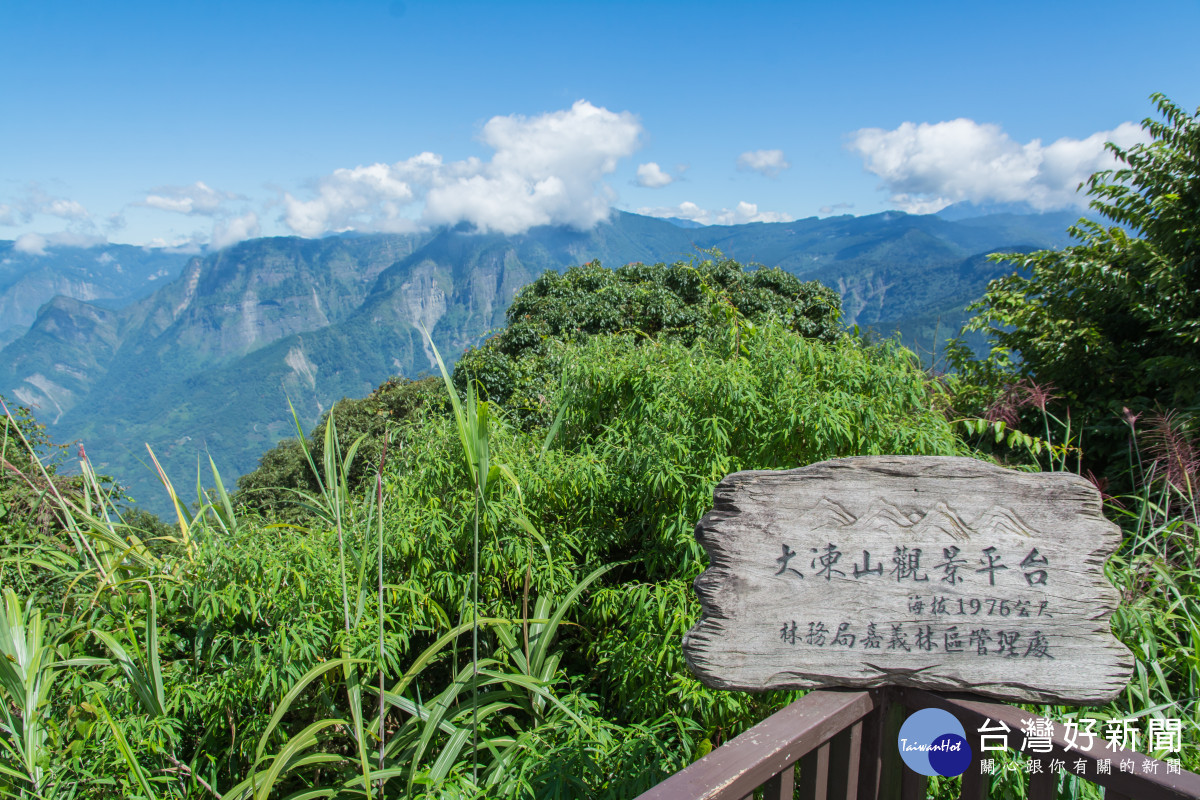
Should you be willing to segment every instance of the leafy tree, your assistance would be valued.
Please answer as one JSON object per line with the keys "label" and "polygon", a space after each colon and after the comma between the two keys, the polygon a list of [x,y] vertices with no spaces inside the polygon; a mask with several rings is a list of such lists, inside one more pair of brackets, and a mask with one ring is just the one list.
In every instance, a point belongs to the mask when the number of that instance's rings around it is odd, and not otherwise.
{"label": "leafy tree", "polygon": [[986,332],[993,344],[992,354],[983,362],[973,362],[960,342],[953,359],[970,381],[989,387],[992,395],[1022,378],[1053,386],[1091,434],[1088,450],[1103,463],[1124,450],[1125,433],[1119,415],[1124,407],[1135,413],[1156,407],[1172,407],[1193,415],[1200,404],[1200,109],[1190,115],[1159,94],[1151,96],[1163,119],[1148,118],[1142,123],[1151,141],[1126,148],[1106,144],[1120,166],[1094,174],[1086,183],[1091,208],[1112,224],[1082,220],[1069,231],[1079,244],[1063,249],[997,257],[1015,265],[1017,271],[990,284],[983,298],[972,307],[977,313],[964,330]]}
{"label": "leafy tree", "polygon": [[45,502],[47,496],[55,491],[71,494],[77,493],[80,483],[77,479],[58,475],[58,465],[68,448],[51,442],[43,424],[36,421],[29,409],[23,406],[10,407],[0,395],[0,525],[33,522],[36,529],[44,531],[54,527],[55,521],[51,505]]}
{"label": "leafy tree", "polygon": [[523,418],[553,413],[546,403],[560,377],[562,344],[600,334],[632,331],[644,339],[669,339],[690,347],[697,339],[723,331],[734,332],[734,347],[740,346],[739,332],[751,330],[769,318],[778,318],[791,332],[829,342],[838,337],[841,312],[838,294],[817,282],[804,282],[778,268],[747,269],[713,249],[703,261],[626,265],[615,270],[602,267],[597,261],[559,273],[549,270],[521,291],[507,313],[508,327],[481,347],[468,350],[455,367],[455,381],[462,388],[468,380],[477,381],[488,397]]}

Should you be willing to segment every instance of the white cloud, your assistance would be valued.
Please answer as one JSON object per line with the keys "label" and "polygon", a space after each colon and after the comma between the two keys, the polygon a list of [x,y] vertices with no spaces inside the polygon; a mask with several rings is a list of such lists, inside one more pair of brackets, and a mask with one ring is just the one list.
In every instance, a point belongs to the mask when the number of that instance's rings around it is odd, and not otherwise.
{"label": "white cloud", "polygon": [[437,182],[426,198],[425,219],[435,224],[467,220],[481,229],[513,234],[537,225],[566,224],[585,230],[608,217],[612,195],[600,179],[615,170],[619,159],[630,156],[640,144],[641,125],[632,114],[612,112],[580,100],[568,110],[527,118],[521,116],[495,117],[484,126],[482,140],[497,152],[478,174]]}
{"label": "white cloud", "polygon": [[37,183],[30,183],[25,189],[23,196],[12,204],[0,204],[0,225],[14,226],[31,222],[35,215],[43,215],[52,216],[74,222],[88,223],[91,215],[83,205],[77,201],[47,194]]}
{"label": "white cloud", "polygon": [[824,205],[819,209],[819,213],[823,215],[830,215],[837,211],[841,211],[846,212],[855,207],[854,203],[841,202],[837,203]]}
{"label": "white cloud", "polygon": [[[233,201],[245,201],[246,198],[235,193],[214,189],[200,180],[193,184],[184,186],[163,186],[153,189],[138,206],[196,217],[208,217],[213,220],[210,235],[198,230],[190,236],[171,239],[157,238],[148,243],[149,247],[164,248],[180,252],[190,252],[207,244],[212,249],[221,249],[241,241],[261,235],[258,214],[242,206],[240,215],[231,205]],[[118,214],[109,220],[110,227],[117,228],[125,226],[124,218]]]}
{"label": "white cloud", "polygon": [[218,214],[224,201],[239,199],[236,194],[214,190],[200,180],[189,186],[165,186],[154,188],[141,204],[148,207],[182,214],[212,216]]}
{"label": "white cloud", "polygon": [[42,213],[70,220],[87,220],[90,215],[84,206],[76,201],[60,198],[48,198],[38,210]]}
{"label": "white cloud", "polygon": [[686,201],[677,206],[669,207],[646,207],[637,209],[636,213],[648,216],[683,219],[697,222],[704,225],[735,225],[756,222],[791,222],[794,218],[783,212],[760,212],[756,204],[742,201],[733,209],[722,209],[718,211],[707,210],[690,201]]}
{"label": "white cloud", "polygon": [[882,179],[881,187],[891,192],[891,201],[904,211],[929,214],[955,202],[1026,202],[1040,211],[1086,205],[1086,198],[1077,192],[1078,185],[1096,171],[1114,166],[1113,158],[1103,148],[1107,140],[1124,147],[1150,139],[1139,126],[1126,122],[1109,131],[1098,132],[1082,140],[1063,138],[1045,146],[1037,138],[1024,145],[1013,140],[998,126],[961,118],[947,122],[914,124],[908,121],[891,131],[875,128],[861,129],[852,134],[847,147],[864,159],[864,168]]}
{"label": "white cloud", "polygon": [[32,255],[44,255],[47,247],[64,247],[87,248],[104,244],[108,241],[103,236],[73,231],[62,231],[46,234],[40,234],[31,232],[23,234],[16,239],[13,246],[14,250]]}
{"label": "white cloud", "polygon": [[180,235],[170,239],[156,237],[146,242],[142,246],[143,250],[161,250],[165,252],[195,254],[202,252],[202,243],[205,237],[201,231],[189,236]]}
{"label": "white cloud", "polygon": [[405,208],[415,200],[416,196],[410,182],[441,167],[441,157],[431,153],[423,153],[406,161],[391,165],[379,163],[368,166],[337,170],[317,183],[317,198],[306,201],[298,200],[288,193],[284,197],[285,210],[284,221],[291,229],[304,236],[318,236],[327,232],[353,229],[396,232],[414,227],[412,219],[404,215]]}
{"label": "white cloud", "polygon": [[244,240],[260,236],[260,228],[257,214],[251,211],[243,215],[227,221],[217,221],[214,226],[210,242],[210,246],[215,249],[221,249]]}
{"label": "white cloud", "polygon": [[308,236],[351,229],[371,231],[406,231],[425,225],[471,223],[480,230],[514,234],[538,225],[563,224],[586,229],[607,218],[613,197],[602,177],[615,171],[618,160],[630,156],[639,147],[642,127],[633,114],[612,112],[579,100],[570,109],[529,117],[517,115],[494,117],[484,125],[480,139],[495,152],[489,162],[474,158],[444,164],[440,156],[428,152],[391,165],[381,163],[338,170],[317,182],[313,199],[302,200],[285,193],[283,221],[295,232]]}
{"label": "white cloud", "polygon": [[76,201],[48,194],[36,184],[29,184],[27,198],[23,201],[27,219],[35,214],[48,215],[75,222],[87,222],[90,218],[90,214],[84,206]]}
{"label": "white cloud", "polygon": [[738,169],[744,171],[754,171],[774,179],[783,171],[791,167],[790,163],[786,161],[783,151],[778,149],[749,151],[741,154],[737,160]]}
{"label": "white cloud", "polygon": [[13,247],[15,251],[33,255],[44,255],[47,244],[45,237],[35,233],[24,233],[15,240]]}
{"label": "white cloud", "polygon": [[638,166],[637,171],[637,185],[648,188],[660,188],[668,185],[674,182],[675,178],[662,170],[656,162],[648,162]]}

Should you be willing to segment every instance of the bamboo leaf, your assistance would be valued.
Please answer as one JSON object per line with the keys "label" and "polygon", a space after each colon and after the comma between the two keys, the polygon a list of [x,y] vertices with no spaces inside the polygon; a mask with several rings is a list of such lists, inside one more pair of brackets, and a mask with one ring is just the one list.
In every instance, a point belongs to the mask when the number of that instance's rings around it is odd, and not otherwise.
{"label": "bamboo leaf", "polygon": [[113,733],[120,752],[130,771],[149,800],[155,800],[156,796],[149,784],[148,779],[133,753],[128,741],[120,727],[115,723],[102,699],[97,696],[94,705],[100,710]]}

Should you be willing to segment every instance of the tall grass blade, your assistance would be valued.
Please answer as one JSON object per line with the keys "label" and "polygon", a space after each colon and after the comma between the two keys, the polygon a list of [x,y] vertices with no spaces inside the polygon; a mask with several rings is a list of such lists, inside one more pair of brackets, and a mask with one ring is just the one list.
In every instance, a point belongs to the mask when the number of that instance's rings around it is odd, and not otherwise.
{"label": "tall grass blade", "polygon": [[112,731],[120,753],[128,768],[148,800],[156,800],[156,796],[150,785],[142,767],[137,760],[123,731],[112,718],[103,700],[97,697],[94,702],[103,715],[108,725]]}

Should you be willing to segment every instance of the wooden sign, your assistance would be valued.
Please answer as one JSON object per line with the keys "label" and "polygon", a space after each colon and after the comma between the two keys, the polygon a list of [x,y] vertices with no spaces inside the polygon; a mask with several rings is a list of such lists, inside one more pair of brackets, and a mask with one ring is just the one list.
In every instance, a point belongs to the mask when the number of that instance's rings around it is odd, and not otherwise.
{"label": "wooden sign", "polygon": [[715,490],[715,508],[696,525],[696,538],[707,550],[711,566],[694,581],[704,614],[682,642],[692,672],[710,687],[747,690],[841,686],[864,688],[891,684],[945,691],[967,691],[1009,700],[1091,705],[1106,703],[1123,689],[1132,671],[1132,655],[1110,632],[1110,618],[1119,597],[1104,575],[1103,564],[1121,542],[1120,529],[1102,516],[1100,495],[1089,482],[1071,473],[1020,473],[968,458],[887,456],[837,459],[790,471],[749,471],[728,475]]}

